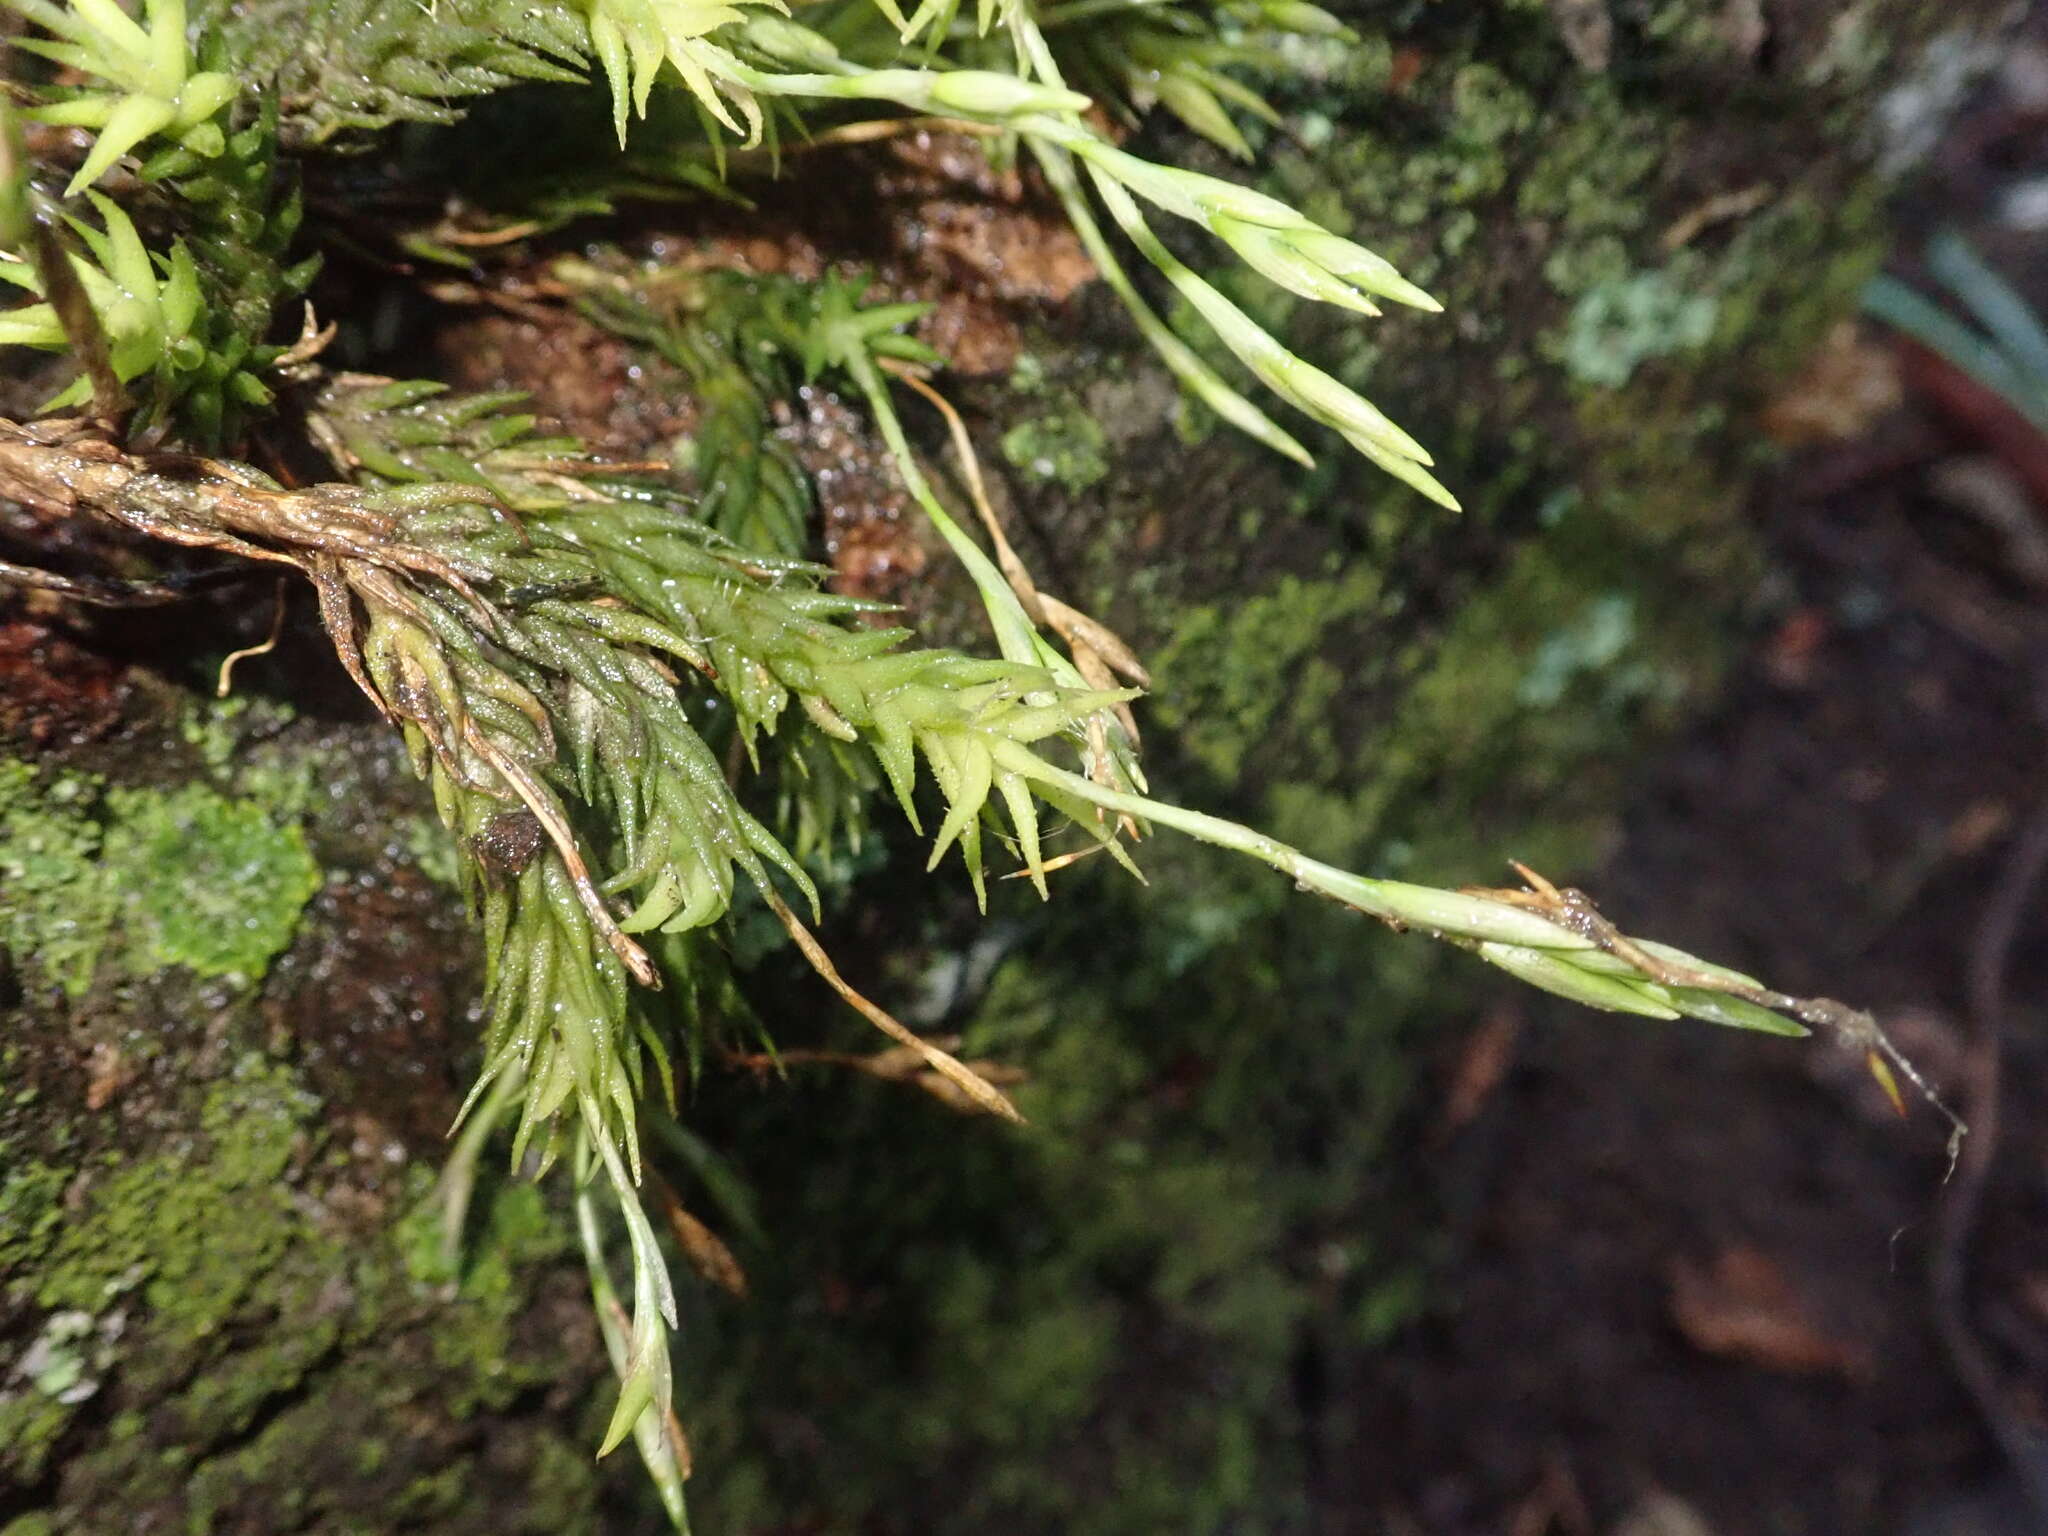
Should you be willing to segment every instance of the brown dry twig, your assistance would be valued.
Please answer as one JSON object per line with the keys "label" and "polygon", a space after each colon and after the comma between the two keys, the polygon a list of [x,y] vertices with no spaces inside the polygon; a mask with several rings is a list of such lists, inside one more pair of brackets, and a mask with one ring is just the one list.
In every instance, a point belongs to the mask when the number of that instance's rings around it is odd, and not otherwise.
{"label": "brown dry twig", "polygon": [[916,1054],[929,1068],[955,1087],[980,1109],[1018,1124],[1025,1119],[1011,1101],[985,1076],[912,1031],[845,981],[819,942],[773,889],[763,888],[763,896],[811,966],[839,996],[900,1046]]}
{"label": "brown dry twig", "polygon": [[68,575],[0,560],[0,585],[51,592],[71,600],[101,607],[149,607],[184,601],[208,589],[249,578],[250,571],[233,567],[169,576],[154,582],[115,579],[86,575]]}
{"label": "brown dry twig", "polygon": [[[723,1058],[728,1066],[761,1074],[779,1074],[793,1066],[825,1066],[854,1071],[884,1082],[910,1084],[932,1095],[951,1108],[964,1113],[981,1113],[981,1106],[951,1079],[931,1069],[921,1051],[901,1046],[891,1046],[873,1053],[804,1049],[749,1053],[727,1052]],[[1028,1080],[1028,1072],[1012,1064],[976,1058],[961,1065],[999,1088],[1013,1086]],[[929,1043],[948,1050],[958,1046],[958,1037],[936,1037]]]}

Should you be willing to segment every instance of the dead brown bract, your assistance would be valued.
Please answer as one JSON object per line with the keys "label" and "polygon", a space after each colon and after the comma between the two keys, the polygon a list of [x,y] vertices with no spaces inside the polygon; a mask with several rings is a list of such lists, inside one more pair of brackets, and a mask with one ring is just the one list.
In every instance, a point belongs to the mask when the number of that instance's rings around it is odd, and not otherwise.
{"label": "dead brown bract", "polygon": [[750,1289],[746,1272],[728,1245],[700,1219],[684,1207],[676,1191],[657,1175],[651,1180],[671,1232],[685,1259],[699,1276],[737,1299],[746,1300]]}

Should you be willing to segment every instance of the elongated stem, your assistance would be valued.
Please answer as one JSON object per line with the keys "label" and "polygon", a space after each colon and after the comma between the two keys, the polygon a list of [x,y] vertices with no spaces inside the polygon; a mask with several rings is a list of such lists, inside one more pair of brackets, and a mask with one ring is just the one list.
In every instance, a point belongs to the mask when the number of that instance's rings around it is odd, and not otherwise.
{"label": "elongated stem", "polygon": [[1272,837],[1226,819],[1111,788],[1050,764],[1016,743],[998,742],[992,747],[997,760],[1021,776],[1049,784],[1107,810],[1168,826],[1189,836],[1252,857],[1291,877],[1301,888],[1316,891],[1392,925],[1425,929],[1437,935],[1555,950],[1591,950],[1595,942],[1525,910],[1488,899],[1404,882],[1366,878],[1327,865]]}
{"label": "elongated stem", "polygon": [[[624,1380],[630,1372],[630,1321],[614,1287],[603,1249],[603,1240],[587,1169],[580,1170],[575,1202],[578,1230],[592,1290],[593,1309],[615,1372]],[[633,1439],[673,1530],[688,1536],[689,1525],[683,1487],[687,1450],[671,1406],[662,1403],[660,1413],[641,1413],[633,1423]]]}
{"label": "elongated stem", "polygon": [[[1030,666],[1046,665],[1045,651],[1034,625],[994,562],[946,510],[915,460],[881,373],[864,349],[853,348],[842,361],[861,388],[896,465],[898,476],[972,577],[990,615],[999,649],[1007,660]],[[1084,686],[1077,672],[1072,679],[1074,686]]]}

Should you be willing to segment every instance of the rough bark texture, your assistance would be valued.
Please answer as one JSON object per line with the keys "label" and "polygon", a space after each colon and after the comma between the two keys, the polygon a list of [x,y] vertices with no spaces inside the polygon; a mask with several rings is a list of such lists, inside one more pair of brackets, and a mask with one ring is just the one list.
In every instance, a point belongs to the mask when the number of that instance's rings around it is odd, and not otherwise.
{"label": "rough bark texture", "polygon": [[[1389,4],[1357,17],[1369,40],[1290,111],[1303,136],[1266,152],[1268,182],[1338,228],[1355,227],[1443,299],[1449,314],[1339,327],[1240,284],[1244,299],[1430,442],[1469,512],[1453,521],[1333,452],[1304,477],[1185,414],[1098,291],[1034,314],[1012,373],[964,388],[1026,553],[1049,588],[1111,619],[1154,664],[1147,737],[1155,789],[1260,824],[1339,864],[1442,881],[1495,878],[1508,855],[1563,875],[1598,858],[1636,747],[1701,701],[1764,573],[1739,516],[1758,396],[1843,310],[1880,255],[1880,172],[1981,56],[1998,4],[1502,0],[1486,5]],[[11,958],[0,1052],[0,1533],[652,1529],[628,1460],[592,1467],[607,1377],[558,1189],[484,1180],[462,1265],[440,1256],[431,1190],[472,1042],[473,955],[426,799],[302,633],[249,681],[276,694],[232,710],[204,701],[229,632],[208,616],[104,624],[82,650],[44,613],[0,625],[8,753],[57,777],[0,762],[0,938]],[[1482,982],[1459,958],[1373,931],[1205,850],[1157,845],[1144,891],[1088,865],[1061,878],[1050,908],[1006,887],[985,926],[900,858],[860,879],[829,936],[863,982],[1028,1072],[1026,1133],[959,1119],[905,1087],[799,1070],[783,1085],[710,1075],[690,1117],[748,1180],[765,1240],[741,1241],[753,1297],[688,1296],[678,1375],[700,1529],[1180,1531],[1352,1526],[1311,1499],[1319,1450],[1359,1433],[1318,1383],[1348,1378],[1430,1285],[1429,1245],[1386,1177],[1415,1033],[1469,1008]],[[754,968],[756,1001],[784,1045],[860,1041],[773,959]],[[147,645],[149,671],[109,668]]]}

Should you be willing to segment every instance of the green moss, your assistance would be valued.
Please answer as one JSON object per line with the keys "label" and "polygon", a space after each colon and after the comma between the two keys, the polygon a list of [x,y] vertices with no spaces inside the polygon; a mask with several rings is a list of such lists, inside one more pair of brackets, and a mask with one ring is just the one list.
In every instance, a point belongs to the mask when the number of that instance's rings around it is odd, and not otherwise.
{"label": "green moss", "polygon": [[297,826],[278,827],[264,808],[250,801],[230,801],[200,785],[165,793],[116,790],[109,792],[110,829],[103,852],[107,865],[132,872],[134,908],[144,924],[143,940],[154,964],[185,964],[202,975],[257,975],[290,939],[300,910],[322,880]]}
{"label": "green moss", "polygon": [[1669,267],[1597,282],[1586,290],[1571,313],[1562,349],[1562,361],[1568,373],[1580,383],[1610,388],[1625,386],[1643,363],[1702,348],[1714,335],[1718,309],[1714,296],[1689,289],[1680,263]]}
{"label": "green moss", "polygon": [[1854,311],[1859,293],[1882,263],[1890,240],[1881,185],[1862,185],[1830,204],[1801,193],[1782,197],[1744,223],[1729,241],[1717,280],[1716,350],[1743,356],[1750,367],[1767,376],[1790,375],[1808,354],[1814,338],[1841,316]]}
{"label": "green moss", "polygon": [[[376,1102],[323,1105],[288,1059],[298,1017],[256,1009],[253,982],[298,929],[321,875],[310,849],[356,870],[399,856],[422,803],[381,732],[313,730],[276,705],[170,701],[153,728],[96,756],[113,773],[49,772],[0,758],[0,937],[33,983],[0,1051],[0,1506],[51,1536],[94,1536],[105,1530],[386,1532],[401,1518],[452,1535],[593,1530],[599,1478],[576,1410],[607,1373],[557,1191],[485,1177],[472,1204],[469,1259],[456,1274],[438,1269],[439,1210],[430,1163],[392,1163]],[[84,1045],[111,1052],[119,1075],[88,1079],[79,1066]],[[333,1050],[334,1040],[310,1034],[302,1049]],[[422,1073],[454,1070],[422,1055]]]}
{"label": "green moss", "polygon": [[181,964],[202,975],[256,977],[290,939],[300,910],[320,884],[320,873],[297,825],[282,825],[260,800],[225,797],[202,783],[166,790],[114,787],[93,776],[64,773],[44,784],[26,763],[0,759],[0,941],[73,995],[84,992],[103,963],[133,974]]}
{"label": "green moss", "polygon": [[1526,135],[1537,123],[1538,109],[1533,97],[1498,68],[1486,63],[1469,63],[1455,70],[1450,86],[1451,140],[1472,159],[1483,158],[1471,152],[1503,145]]}
{"label": "green moss", "polygon": [[77,775],[61,775],[39,790],[36,772],[25,763],[0,758],[0,942],[17,957],[32,958],[43,972],[73,994],[84,991],[109,939],[120,902],[120,886],[109,877],[98,857],[103,839],[101,824],[91,812],[99,792],[94,782]]}
{"label": "green moss", "polygon": [[1003,433],[999,444],[1005,460],[1032,482],[1060,486],[1070,493],[1079,493],[1101,482],[1110,471],[1110,438],[1103,419],[1115,413],[1114,402],[1099,397],[1117,392],[1117,378],[1092,376],[1092,370],[1074,376],[1049,370],[1041,356],[1027,352],[1018,357],[1008,381],[1012,401],[1003,416],[1014,423]]}
{"label": "green moss", "polygon": [[1006,431],[1001,439],[1001,449],[1006,461],[1034,479],[1058,484],[1072,491],[1082,491],[1102,480],[1108,472],[1107,438],[1100,424],[1083,410],[1077,408],[1029,417]]}
{"label": "green moss", "polygon": [[430,1344],[436,1367],[450,1385],[449,1400],[454,1411],[465,1418],[487,1410],[504,1410],[519,1393],[547,1384],[547,1377],[519,1364],[513,1336],[526,1276],[534,1266],[562,1258],[569,1250],[568,1235],[539,1187],[514,1181],[497,1187],[467,1237],[459,1276],[446,1274],[442,1249],[441,1212],[438,1204],[423,1204],[393,1230],[412,1275],[421,1282],[442,1285],[454,1280],[469,1312],[465,1326],[434,1332]]}
{"label": "green moss", "polygon": [[1605,80],[1577,84],[1561,121],[1547,125],[1526,173],[1515,183],[1514,202],[1519,215],[1537,221],[1553,247],[1607,236],[1626,235],[1642,227],[1649,212],[1641,198],[1628,195],[1651,181],[1665,161],[1675,132],[1669,119],[1629,106]]}
{"label": "green moss", "polygon": [[[20,1222],[11,1300],[30,1303],[47,1316],[35,1348],[67,1343],[80,1370],[57,1391],[40,1377],[0,1402],[0,1471],[31,1482],[39,1475],[53,1446],[100,1384],[84,1375],[86,1360],[100,1373],[119,1358],[125,1384],[146,1392],[179,1378],[245,1304],[284,1250],[294,1220],[285,1175],[305,1103],[274,1097],[280,1085],[276,1072],[251,1060],[209,1095],[200,1122],[200,1139],[167,1156],[124,1165],[109,1157],[95,1158],[56,1179],[53,1169],[32,1169],[8,1179],[5,1202]],[[121,1340],[146,1310],[150,1348],[90,1348],[95,1331]],[[193,1388],[216,1423],[233,1388],[219,1377],[206,1377]]]}
{"label": "green moss", "polygon": [[1157,689],[1148,707],[1161,724],[1177,733],[1179,744],[1224,784],[1242,779],[1247,753],[1280,734],[1288,743],[1292,775],[1308,780],[1326,779],[1338,770],[1338,747],[1328,719],[1347,685],[1341,624],[1384,616],[1388,604],[1381,576],[1371,568],[1357,567],[1331,578],[1316,581],[1285,575],[1268,591],[1243,593],[1229,601],[1190,607],[1182,612],[1171,639],[1151,658]]}
{"label": "green moss", "polygon": [[[531,1186],[491,1186],[478,1201],[479,1257],[455,1287],[418,1269],[418,1234],[437,1220],[430,1173],[416,1168],[397,1191],[398,1220],[368,1235],[325,1201],[343,1170],[323,1132],[319,1105],[284,1065],[247,1054],[200,1094],[186,1131],[140,1156],[100,1152],[68,1165],[30,1162],[10,1170],[0,1194],[8,1220],[8,1309],[38,1319],[16,1371],[0,1386],[0,1490],[37,1488],[55,1533],[137,1528],[177,1510],[175,1529],[382,1530],[399,1506],[440,1531],[574,1529],[593,1492],[589,1463],[521,1427],[516,1467],[528,1456],[536,1516],[502,1516],[476,1465],[437,1453],[467,1422],[539,1387],[563,1383],[564,1341],[515,1338],[514,1321],[530,1306],[536,1277],[558,1267],[568,1252],[565,1231]],[[104,1414],[107,1402],[148,1404],[148,1414]]]}
{"label": "green moss", "polygon": [[[256,1058],[247,1058],[208,1095],[198,1121],[199,1141],[170,1156],[87,1178],[78,1215],[63,1223],[50,1250],[36,1264],[35,1301],[44,1308],[98,1310],[115,1298],[138,1292],[161,1322],[179,1336],[197,1339],[215,1332],[277,1253],[279,1220],[291,1197],[285,1179],[301,1123],[316,1105],[292,1088],[282,1072]],[[224,1209],[242,1212],[244,1219],[221,1225]],[[209,1241],[194,1242],[194,1234],[219,1225]]]}
{"label": "green moss", "polygon": [[290,706],[271,700],[234,696],[223,699],[185,699],[174,724],[179,740],[194,750],[207,769],[216,772],[242,769],[248,762],[252,740],[272,739],[296,717]]}
{"label": "green moss", "polygon": [[[1582,818],[1603,822],[1613,809],[1597,802],[1598,787],[1612,783],[1616,765],[1610,756],[1591,778],[1586,768],[1654,723],[1714,676],[1720,645],[1639,594],[1640,560],[1656,558],[1617,516],[1577,513],[1580,528],[1558,534],[1525,552],[1482,599],[1466,604],[1391,718],[1375,756],[1381,770],[1353,800],[1353,816],[1367,828],[1404,823],[1405,855],[1468,877],[1498,873],[1497,858],[1475,867],[1471,820],[1483,814],[1524,860],[1581,861],[1600,839]],[[1418,801],[1433,807],[1426,820],[1417,821]]]}
{"label": "green moss", "polygon": [[0,1274],[22,1274],[30,1257],[43,1252],[50,1236],[62,1222],[61,1195],[71,1174],[63,1167],[16,1155],[13,1147],[0,1142],[0,1160],[6,1164],[6,1171],[0,1174]]}
{"label": "green moss", "polygon": [[237,797],[260,806],[278,823],[300,821],[320,810],[320,788],[350,770],[332,754],[291,731],[299,717],[289,705],[272,699],[238,695],[223,699],[182,699],[173,726],[178,740],[195,755],[212,783]]}

